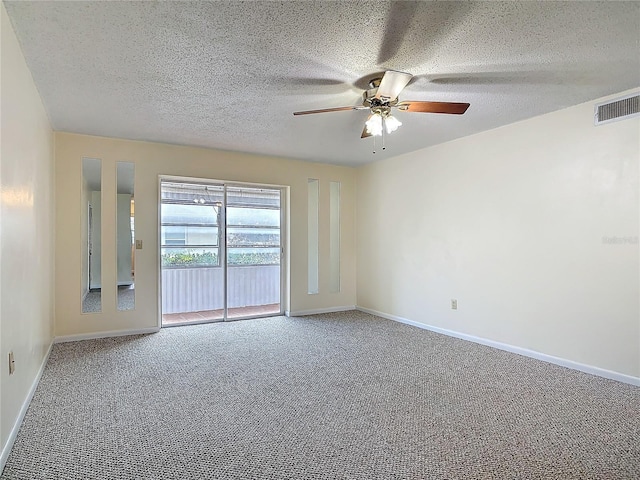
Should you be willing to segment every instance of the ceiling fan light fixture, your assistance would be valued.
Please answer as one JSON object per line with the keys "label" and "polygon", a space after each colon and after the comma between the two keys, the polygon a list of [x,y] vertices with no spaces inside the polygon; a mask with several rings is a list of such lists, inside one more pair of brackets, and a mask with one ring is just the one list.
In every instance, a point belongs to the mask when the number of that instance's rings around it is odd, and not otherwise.
{"label": "ceiling fan light fixture", "polygon": [[389,114],[379,113],[377,112],[372,114],[365,124],[367,132],[372,136],[382,136],[384,129],[388,135],[389,134],[397,130],[402,124],[397,118]]}
{"label": "ceiling fan light fixture", "polygon": [[365,123],[368,133],[373,136],[381,136],[383,128],[382,116],[378,113],[373,113],[370,117]]}
{"label": "ceiling fan light fixture", "polygon": [[385,122],[386,132],[389,134],[393,132],[399,128],[402,124],[397,118],[391,115],[389,115],[385,118]]}

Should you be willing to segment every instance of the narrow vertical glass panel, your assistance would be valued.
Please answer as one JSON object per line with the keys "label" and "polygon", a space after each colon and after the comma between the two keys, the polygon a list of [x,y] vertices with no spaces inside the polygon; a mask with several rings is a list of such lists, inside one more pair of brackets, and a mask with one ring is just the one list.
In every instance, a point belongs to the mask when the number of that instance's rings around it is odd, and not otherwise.
{"label": "narrow vertical glass panel", "polygon": [[101,159],[82,158],[81,223],[82,227],[81,231],[82,281],[81,293],[83,313],[101,313]]}
{"label": "narrow vertical glass panel", "polygon": [[308,294],[319,294],[319,181],[316,179],[308,179]]}
{"label": "narrow vertical glass panel", "polygon": [[340,182],[330,182],[330,259],[330,292],[335,293],[340,292],[340,203]]}
{"label": "narrow vertical glass panel", "polygon": [[116,220],[117,268],[117,310],[133,310],[135,306],[135,222],[134,193],[135,167],[133,162],[117,162],[117,191]]}

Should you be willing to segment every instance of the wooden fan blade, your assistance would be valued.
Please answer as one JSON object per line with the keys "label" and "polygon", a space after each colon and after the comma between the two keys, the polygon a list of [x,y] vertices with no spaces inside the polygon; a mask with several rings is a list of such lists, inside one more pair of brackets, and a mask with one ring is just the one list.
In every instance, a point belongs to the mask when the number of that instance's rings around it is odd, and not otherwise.
{"label": "wooden fan blade", "polygon": [[403,111],[414,112],[432,113],[455,114],[464,114],[470,105],[469,103],[441,102],[419,101],[404,101],[397,104],[397,108]]}
{"label": "wooden fan blade", "polygon": [[302,115],[320,113],[332,112],[341,111],[355,110],[368,109],[368,107],[360,106],[349,106],[347,107],[340,107],[324,109],[313,110],[305,111],[294,112],[293,115]]}
{"label": "wooden fan blade", "polygon": [[395,100],[409,82],[413,76],[412,74],[390,70],[384,74],[377,91],[375,98],[390,101]]}

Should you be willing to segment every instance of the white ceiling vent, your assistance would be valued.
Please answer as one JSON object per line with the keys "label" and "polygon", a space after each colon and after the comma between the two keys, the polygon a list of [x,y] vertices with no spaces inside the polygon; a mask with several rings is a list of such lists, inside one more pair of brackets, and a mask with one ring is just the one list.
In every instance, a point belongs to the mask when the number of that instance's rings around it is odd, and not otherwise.
{"label": "white ceiling vent", "polygon": [[599,125],[629,118],[635,117],[640,115],[640,94],[634,94],[605,103],[597,104],[595,106],[595,125]]}

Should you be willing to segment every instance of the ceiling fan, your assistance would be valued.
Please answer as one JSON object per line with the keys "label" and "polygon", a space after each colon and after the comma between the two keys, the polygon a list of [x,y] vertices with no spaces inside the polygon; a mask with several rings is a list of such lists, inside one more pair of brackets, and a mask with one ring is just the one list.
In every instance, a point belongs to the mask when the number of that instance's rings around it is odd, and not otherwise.
{"label": "ceiling fan", "polygon": [[370,110],[370,114],[365,124],[361,138],[366,138],[372,136],[384,136],[385,132],[389,134],[403,124],[390,113],[393,107],[401,111],[429,113],[464,114],[470,104],[465,103],[419,101],[405,101],[399,102],[398,96],[412,78],[413,74],[391,70],[387,70],[382,77],[370,80],[369,89],[364,91],[362,105],[293,112],[295,116],[319,113],[354,110]]}

